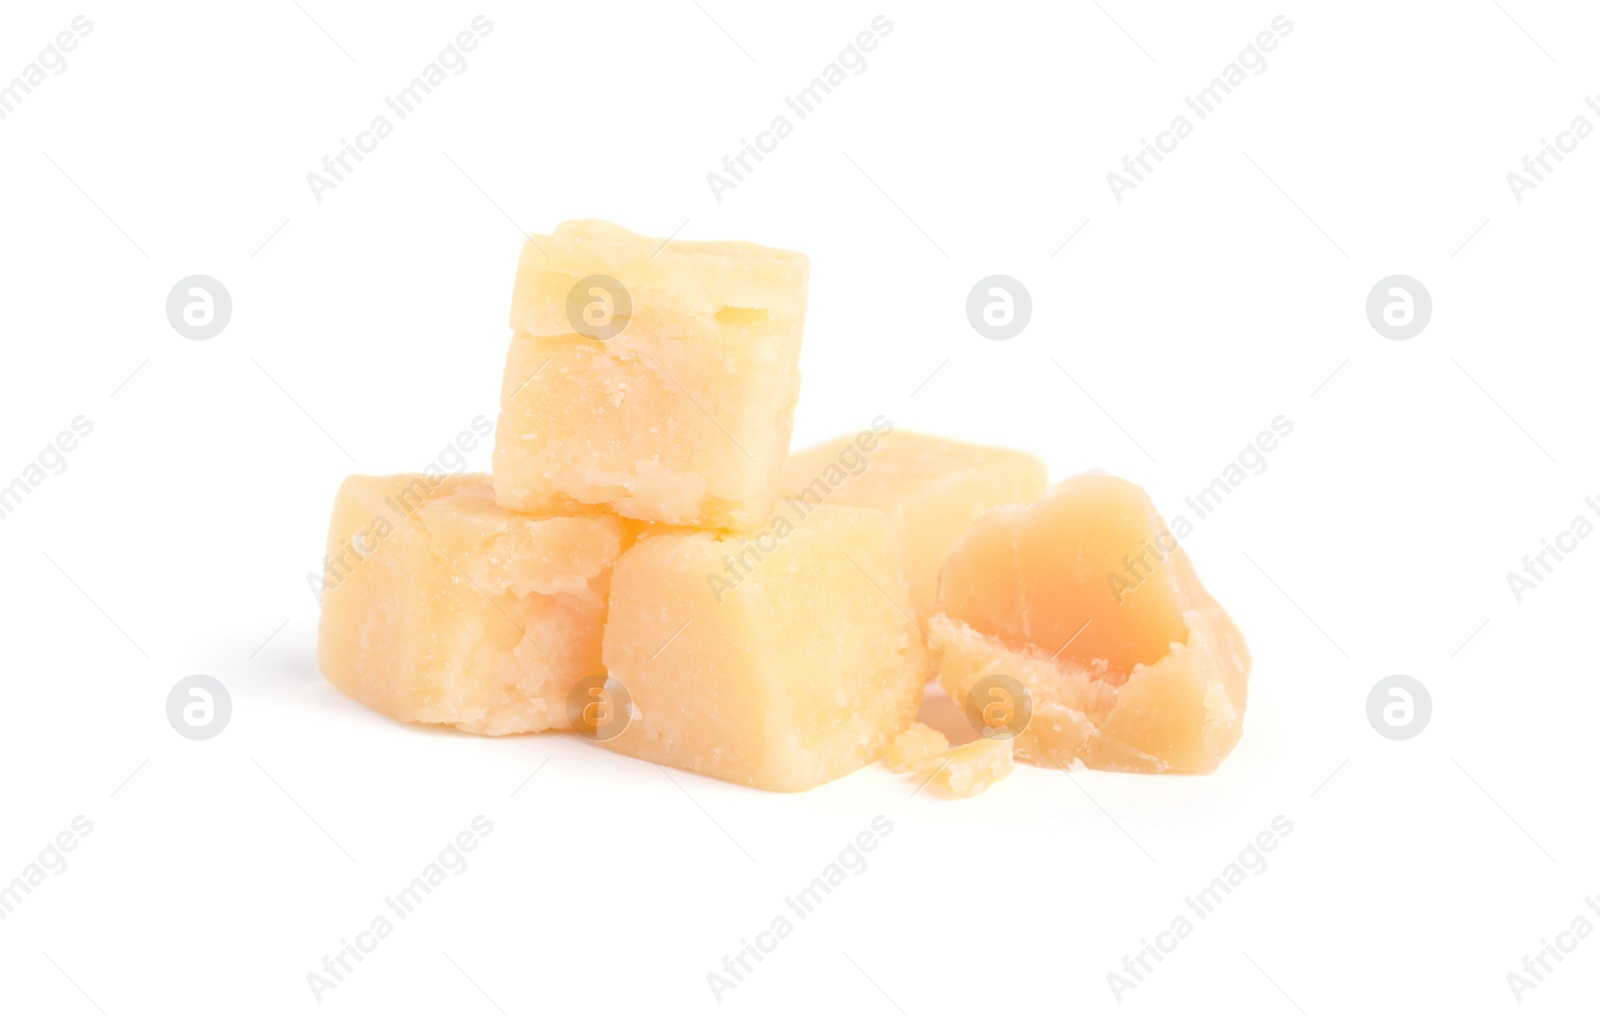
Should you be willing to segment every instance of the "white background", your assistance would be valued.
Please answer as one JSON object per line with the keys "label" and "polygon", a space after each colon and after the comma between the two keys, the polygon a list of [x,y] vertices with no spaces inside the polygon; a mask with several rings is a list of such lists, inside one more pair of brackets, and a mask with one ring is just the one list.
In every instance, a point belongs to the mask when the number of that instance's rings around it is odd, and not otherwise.
{"label": "white background", "polygon": [[[1023,1006],[1073,1012],[1572,1012],[1600,989],[1600,935],[1587,940],[1518,1006],[1506,977],[1599,896],[1594,650],[1600,539],[1588,539],[1518,604],[1505,577],[1599,499],[1593,246],[1600,139],[1588,139],[1519,204],[1504,179],[1600,92],[1595,10],[1540,0],[1438,4],[1026,5],[638,3],[441,6],[284,0],[246,5],[8,5],[0,38],[0,81],[18,72],[81,12],[94,31],[0,126],[0,321],[4,334],[0,485],[14,479],[79,414],[95,431],[0,527],[5,636],[0,883],[15,877],[78,814],[94,831],[0,926],[0,1009],[10,1012],[545,1012],[954,1013]],[[343,699],[316,672],[312,594],[331,497],[344,474],[421,468],[496,402],[519,233],[593,215],[657,236],[747,239],[809,253],[813,270],[797,447],[887,414],[898,426],[1035,450],[1058,477],[1100,467],[1140,481],[1173,514],[1281,413],[1295,431],[1187,542],[1201,575],[1243,628],[1256,655],[1244,741],[1213,777],[1161,778],[1023,770],[979,799],[946,803],[876,766],[803,796],[767,794],[640,764],[563,735],[490,740],[400,727]],[[305,980],[478,814],[495,828],[455,875],[319,1005]],[[894,32],[744,183],[715,202],[704,178],[882,13]],[[879,814],[895,829],[855,874],[719,1005],[705,980]],[[494,29],[453,76],[319,204],[305,179],[482,12]],[[1294,31],[1144,183],[1115,202],[1105,179],[1281,13]],[[1106,979],[1281,814],[1294,832],[1156,971],[1118,1002]],[[1032,323],[1007,343],[978,338],[963,312],[973,282],[1002,272],[1032,292]],[[214,741],[181,739],[164,714],[169,688],[197,672],[229,687],[234,718]],[[195,272],[222,280],[235,307],[221,336],[189,342],[166,322],[167,291]],[[1365,716],[1371,686],[1399,672],[1432,691],[1433,721],[1414,741],[1382,739]],[[1380,337],[1363,310],[1374,282],[1401,272],[1431,291],[1433,320],[1409,342]]]}

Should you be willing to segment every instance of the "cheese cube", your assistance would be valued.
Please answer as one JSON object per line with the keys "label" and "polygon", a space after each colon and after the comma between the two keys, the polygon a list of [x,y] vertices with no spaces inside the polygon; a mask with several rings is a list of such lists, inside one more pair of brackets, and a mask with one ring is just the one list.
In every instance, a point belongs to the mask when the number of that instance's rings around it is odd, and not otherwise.
{"label": "cheese cube", "polygon": [[896,429],[880,416],[871,429],[829,441],[790,456],[784,473],[783,491],[789,498],[809,504],[828,503],[876,509],[888,515],[901,545],[913,606],[920,625],[933,613],[938,574],[955,545],[985,510],[1002,505],[1031,503],[1049,486],[1046,468],[1037,456],[1018,451],[970,444]]}
{"label": "cheese cube", "polygon": [[983,680],[999,676],[1019,684],[1030,698],[1031,720],[1015,738],[1018,757],[1040,764],[1142,772],[1211,772],[1233,748],[1241,735],[1250,658],[1239,630],[1200,583],[1187,556],[1141,489],[1114,476],[1086,475],[1064,481],[1031,506],[998,509],[984,516],[953,552],[943,572],[930,637],[940,647],[941,685],[958,704]]}
{"label": "cheese cube", "polygon": [[735,583],[728,579],[727,560],[747,546],[741,538],[706,532],[661,534],[639,543],[621,557],[614,568],[602,660],[632,704],[633,722],[601,744],[619,753],[764,789],[797,792],[839,777],[884,756],[891,742],[915,717],[930,670],[923,639],[911,619],[894,535],[884,515],[866,510],[827,506],[765,541],[752,568]]}
{"label": "cheese cube", "polygon": [[334,505],[325,570],[318,655],[322,671],[335,686],[357,700],[398,720],[453,726],[468,732],[499,735],[568,728],[567,695],[579,678],[602,673],[600,650],[610,570],[630,535],[622,520],[607,514],[543,518],[518,515],[497,505],[488,476],[352,476],[342,484]]}
{"label": "cheese cube", "polygon": [[636,519],[707,528],[753,531],[767,520],[775,499],[799,393],[798,363],[810,264],[803,255],[736,242],[696,243],[649,239],[605,222],[564,222],[553,235],[532,237],[524,248],[516,275],[511,320],[514,335],[506,362],[493,468],[496,496],[507,508],[538,513],[560,513],[593,504]]}

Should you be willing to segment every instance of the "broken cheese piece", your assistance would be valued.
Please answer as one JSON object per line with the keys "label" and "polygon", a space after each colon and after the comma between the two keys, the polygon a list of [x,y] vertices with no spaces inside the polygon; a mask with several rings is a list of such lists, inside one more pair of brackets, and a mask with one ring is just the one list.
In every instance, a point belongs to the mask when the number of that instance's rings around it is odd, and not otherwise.
{"label": "broken cheese piece", "polygon": [[1014,767],[1013,743],[1011,739],[981,738],[949,750],[926,760],[918,770],[928,785],[950,798],[967,798],[977,795],[1010,774]]}
{"label": "broken cheese piece", "polygon": [[1035,455],[1013,450],[972,444],[896,429],[880,417],[872,429],[835,439],[791,455],[784,470],[783,494],[809,504],[831,503],[879,510],[888,516],[901,543],[913,606],[920,625],[933,613],[939,572],[954,546],[984,512],[1000,505],[1032,503],[1049,487],[1045,464]]}
{"label": "broken cheese piece", "polygon": [[954,550],[941,576],[938,613],[930,623],[930,637],[941,650],[941,686],[960,705],[981,679],[1000,674],[1020,682],[1030,695],[1032,719],[1016,737],[1017,756],[1036,764],[1140,772],[1210,773],[1229,754],[1241,735],[1250,658],[1240,632],[1199,581],[1188,558],[1140,487],[1115,477],[1091,473],[1064,481],[1031,506],[998,509],[984,516]]}
{"label": "broken cheese piece", "polygon": [[500,503],[515,510],[549,514],[571,512],[578,505],[598,505],[630,518],[690,526],[749,531],[766,522],[776,495],[799,394],[798,362],[810,266],[804,255],[737,242],[703,243],[650,239],[601,221],[563,222],[552,235],[531,237],[523,249],[516,277],[511,318],[514,335],[506,361],[493,467],[495,490]]}
{"label": "broken cheese piece", "polygon": [[885,763],[892,772],[912,772],[917,770],[926,762],[948,749],[949,743],[944,734],[920,722],[914,722],[892,741]]}
{"label": "broken cheese piece", "polygon": [[567,728],[566,697],[578,679],[601,672],[600,649],[610,571],[632,531],[609,514],[544,518],[522,516],[497,506],[488,476],[417,476],[350,476],[340,488],[334,505],[325,570],[318,652],[321,670],[336,687],[372,708],[402,721],[449,725],[469,732],[498,735]]}
{"label": "broken cheese piece", "polygon": [[743,541],[711,533],[664,533],[640,542],[620,558],[613,572],[602,656],[607,671],[631,702],[634,719],[600,744],[619,753],[764,789],[796,792],[833,780],[884,756],[893,738],[912,723],[931,669],[922,636],[907,615],[905,583],[892,530],[880,512],[824,505],[786,535],[734,586],[726,583],[724,561]]}

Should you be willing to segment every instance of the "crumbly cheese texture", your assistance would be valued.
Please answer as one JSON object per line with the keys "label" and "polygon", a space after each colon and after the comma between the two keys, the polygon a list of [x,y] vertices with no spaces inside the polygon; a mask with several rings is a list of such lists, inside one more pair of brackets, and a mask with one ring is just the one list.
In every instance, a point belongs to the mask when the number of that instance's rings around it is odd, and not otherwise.
{"label": "crumbly cheese texture", "polygon": [[915,772],[925,763],[944,752],[950,746],[944,734],[920,722],[914,722],[891,743],[885,762],[886,766],[893,772]]}
{"label": "crumbly cheese texture", "polygon": [[[800,384],[798,365],[810,263],[802,254],[734,242],[699,243],[643,237],[606,222],[564,222],[552,235],[529,238],[516,273],[511,320],[514,335],[506,361],[493,467],[496,494],[502,506],[545,515],[570,511],[577,505],[601,506],[626,517],[669,524],[742,531],[756,530],[769,519],[790,437]],[[581,334],[569,314],[569,296],[581,281],[605,276],[625,287],[631,310],[621,331],[608,338]]]}
{"label": "crumbly cheese texture", "polygon": [[1092,474],[1064,481],[1031,506],[999,509],[984,516],[953,552],[941,576],[938,610],[930,625],[930,638],[940,649],[941,685],[959,705],[983,678],[1001,674],[1020,682],[1030,695],[1032,721],[1015,739],[1017,756],[1035,764],[1125,771],[1203,773],[1215,770],[1241,737],[1251,656],[1237,627],[1201,584],[1187,556],[1140,487],[1114,477]]}
{"label": "crumbly cheese texture", "polygon": [[336,687],[372,708],[402,721],[452,726],[469,732],[496,735],[569,728],[565,698],[579,678],[602,673],[600,650],[611,567],[638,527],[608,514],[539,518],[512,513],[496,504],[489,476],[439,477],[400,475],[383,477],[351,476],[340,488],[333,508],[318,647],[320,668]]}
{"label": "crumbly cheese texture", "polygon": [[981,793],[1010,774],[1014,768],[1014,751],[1012,739],[979,739],[938,754],[920,764],[918,771],[925,781],[925,785],[947,798],[968,798]]}
{"label": "crumbly cheese texture", "polygon": [[743,544],[739,538],[708,533],[664,533],[640,542],[621,557],[614,570],[602,655],[607,672],[631,698],[633,718],[619,734],[601,742],[606,748],[634,757],[768,790],[800,791],[837,778],[885,756],[893,739],[913,722],[931,671],[923,638],[908,615],[906,587],[893,532],[883,515],[869,510],[824,506],[776,540],[770,551],[735,583],[728,579],[724,561]]}
{"label": "crumbly cheese texture", "polygon": [[1049,486],[1046,466],[1037,456],[1014,450],[976,445],[892,428],[885,432],[880,428],[838,438],[791,455],[784,470],[783,494],[809,504],[825,502],[879,510],[889,517],[901,546],[914,610],[921,624],[933,613],[939,573],[954,546],[984,512],[996,506],[1031,503]]}

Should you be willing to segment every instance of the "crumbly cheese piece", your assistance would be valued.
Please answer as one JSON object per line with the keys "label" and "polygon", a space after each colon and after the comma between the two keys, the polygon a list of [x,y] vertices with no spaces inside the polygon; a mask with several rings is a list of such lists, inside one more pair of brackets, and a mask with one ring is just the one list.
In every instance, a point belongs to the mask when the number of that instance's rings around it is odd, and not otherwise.
{"label": "crumbly cheese piece", "polygon": [[930,621],[930,638],[940,648],[941,684],[958,705],[981,683],[1000,676],[1025,688],[1032,717],[1015,739],[1018,757],[1037,764],[1141,772],[1211,772],[1230,753],[1241,735],[1251,657],[1236,626],[1201,584],[1190,561],[1141,488],[1114,477],[1092,474],[1064,481],[1031,506],[999,509],[984,516],[953,552],[942,574],[937,615]]}
{"label": "crumbly cheese piece", "polygon": [[981,793],[1011,773],[1014,767],[1013,744],[1011,739],[980,738],[966,744],[950,749],[923,762],[918,771],[928,786],[950,798],[968,798]]}
{"label": "crumbly cheese piece", "polygon": [[913,772],[920,768],[924,763],[948,749],[949,745],[947,738],[940,732],[919,722],[914,722],[892,742],[885,761],[888,768],[895,772]]}

